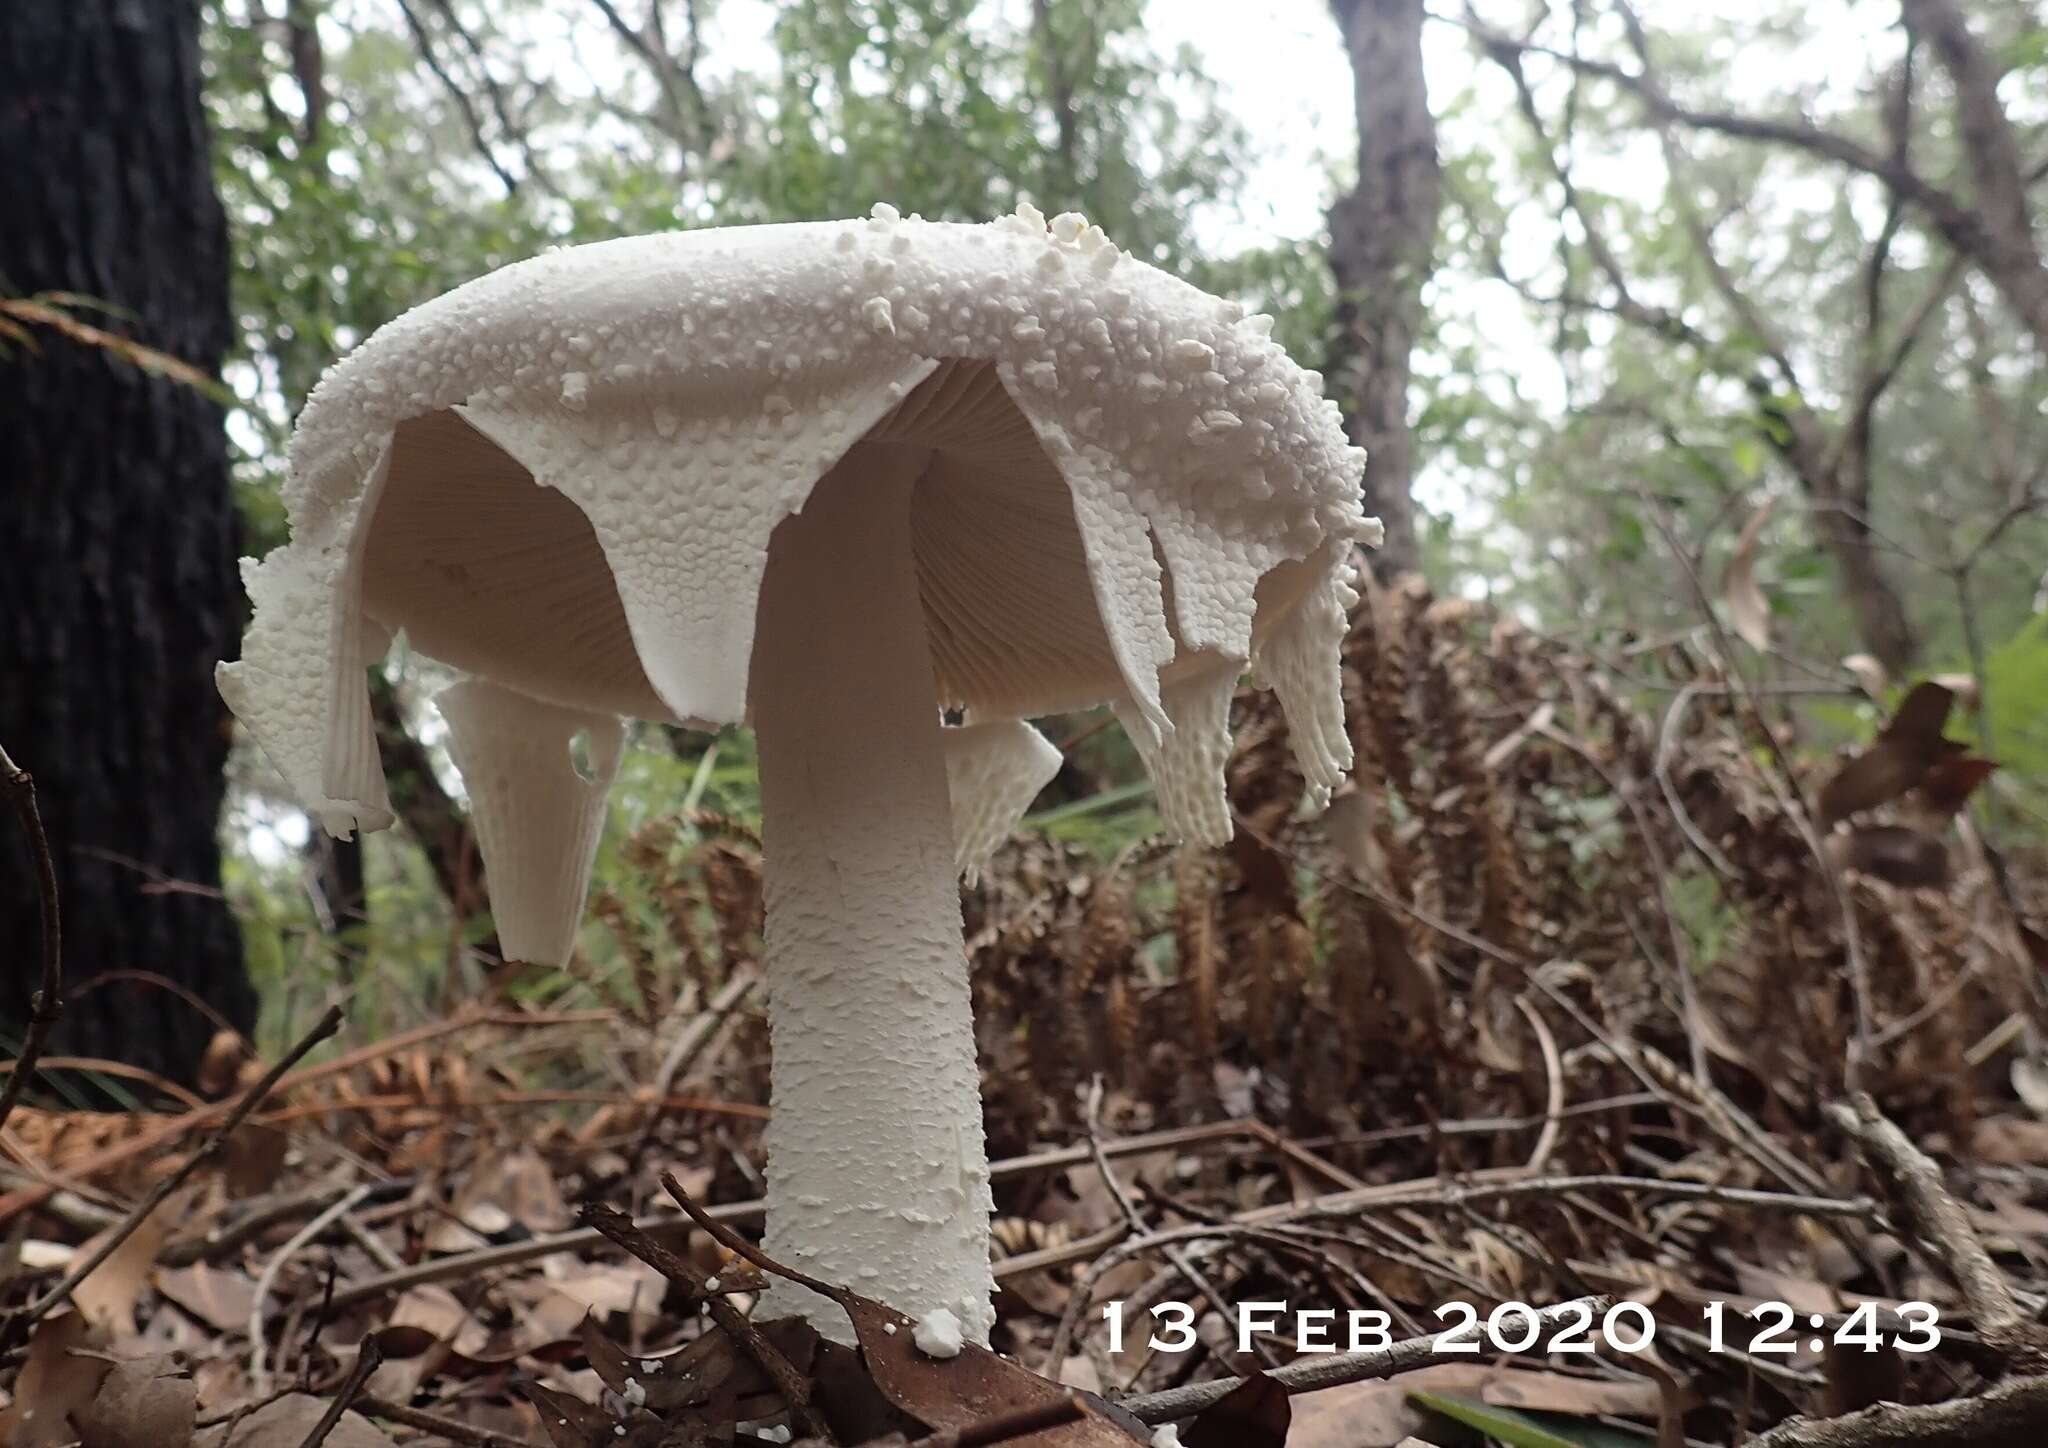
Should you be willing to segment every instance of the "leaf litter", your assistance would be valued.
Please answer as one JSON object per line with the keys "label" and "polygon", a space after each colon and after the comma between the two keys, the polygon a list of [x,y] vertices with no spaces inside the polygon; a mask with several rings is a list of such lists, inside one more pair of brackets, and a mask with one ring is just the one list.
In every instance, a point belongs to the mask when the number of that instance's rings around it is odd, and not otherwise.
{"label": "leaf litter", "polygon": [[[2048,1298],[2048,1121],[2012,1083],[2042,1020],[2046,871],[2023,851],[1993,859],[1967,812],[1992,767],[1947,737],[1953,691],[1923,682],[1873,719],[1871,744],[1833,757],[1751,699],[1697,640],[1636,651],[1624,664],[1411,583],[1369,589],[1346,643],[1346,688],[1361,760],[1328,816],[1306,819],[1282,720],[1258,694],[1239,698],[1231,847],[1174,852],[1084,742],[1069,751],[1073,774],[1121,801],[1009,845],[964,900],[997,1188],[999,1317],[994,1344],[938,1359],[917,1349],[917,1323],[834,1283],[859,1347],[749,1317],[769,1263],[755,1246],[767,1046],[759,1006],[760,846],[745,822],[697,812],[654,820],[623,843],[630,876],[593,904],[631,974],[577,982],[602,1008],[478,1007],[289,1071],[222,1153],[140,1224],[127,1211],[226,1112],[222,1103],[107,1118],[21,1106],[9,1126],[28,1179],[0,1200],[10,1239],[0,1444],[231,1448],[438,1441],[523,1448],[798,1442],[1088,1445],[1158,1441],[1339,1448],[1453,1440],[1451,1422],[1532,1442],[1721,1441],[1872,1402],[1992,1411],[2042,1374],[2038,1341],[1985,1306],[1982,1282],[1918,1224],[1930,1177],[1827,1114],[1859,1090],[1904,1131],[2023,1310]],[[1393,1339],[1434,1332],[1444,1301],[1554,1303],[1592,1291],[1624,1294],[1658,1319],[1657,1352],[1404,1360],[1297,1396],[1284,1365],[1315,1362],[1290,1321],[1243,1344],[1221,1300],[1386,1313]],[[1843,1323],[1859,1302],[1936,1304],[1947,1345],[1926,1357],[1708,1352],[1702,1310],[1770,1300]],[[1194,1351],[1110,1350],[1101,1310],[1121,1298],[1142,1344],[1152,1303],[1193,1303]],[[28,1323],[21,1311],[112,1232],[120,1243],[65,1304]],[[1866,956],[1872,1050],[1852,1068],[1851,948]],[[225,1104],[263,1074],[244,1046],[213,1087]],[[1172,1395],[1219,1379],[1239,1386],[1184,1413]],[[1738,572],[1729,604],[1745,624],[1757,603]]]}

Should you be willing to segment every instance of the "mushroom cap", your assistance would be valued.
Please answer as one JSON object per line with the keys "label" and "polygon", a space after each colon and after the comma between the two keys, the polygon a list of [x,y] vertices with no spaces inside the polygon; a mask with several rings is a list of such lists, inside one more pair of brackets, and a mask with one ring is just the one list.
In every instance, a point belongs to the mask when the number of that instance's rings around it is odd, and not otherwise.
{"label": "mushroom cap", "polygon": [[755,657],[753,620],[771,533],[828,470],[874,449],[916,449],[926,458],[913,497],[914,548],[939,700],[977,722],[1115,703],[1151,767],[1180,781],[1161,795],[1181,833],[1217,838],[1228,692],[1249,664],[1281,695],[1311,787],[1325,795],[1350,761],[1336,674],[1353,546],[1376,531],[1359,507],[1362,463],[1319,385],[1269,338],[1270,322],[1126,256],[1077,215],[1046,222],[1030,207],[989,225],[927,223],[878,205],[871,219],[664,233],[580,246],[508,266],[405,313],[328,371],[302,413],[291,449],[290,545],[244,571],[258,608],[239,664],[222,666],[222,690],[308,805],[336,829],[389,823],[361,670],[399,629],[422,654],[554,707],[715,727],[742,721]]}

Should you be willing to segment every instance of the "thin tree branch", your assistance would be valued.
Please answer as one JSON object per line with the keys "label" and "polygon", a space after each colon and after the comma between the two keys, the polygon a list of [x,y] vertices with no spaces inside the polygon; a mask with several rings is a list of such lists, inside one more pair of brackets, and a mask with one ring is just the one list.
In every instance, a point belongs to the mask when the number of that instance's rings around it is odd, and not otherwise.
{"label": "thin tree branch", "polygon": [[[1908,166],[1849,137],[1822,129],[1802,120],[1787,120],[1695,108],[1678,102],[1647,75],[1610,63],[1507,35],[1469,15],[1462,17],[1429,11],[1431,18],[1465,29],[1489,48],[1503,47],[1552,59],[1583,73],[1610,80],[1635,96],[1657,118],[1739,139],[1785,145],[1876,178],[1921,212],[1950,244],[1979,263],[2002,288],[2014,278],[2017,259],[2010,238],[2002,237],[1980,213]],[[2034,326],[2034,308],[2018,296],[2014,300]],[[2038,254],[2032,264],[2039,270]]]}
{"label": "thin tree branch", "polygon": [[41,984],[30,1000],[30,1015],[24,1042],[0,1096],[0,1127],[4,1125],[36,1071],[36,1065],[47,1046],[49,1035],[62,1010],[61,944],[59,899],[54,864],[36,802],[32,776],[19,768],[0,745],[0,793],[6,794],[26,836],[36,875],[41,921]]}
{"label": "thin tree branch", "polygon": [[468,52],[488,97],[501,134],[513,142],[524,161],[527,175],[552,195],[560,193],[539,161],[525,127],[514,119],[509,99],[491,71],[486,53],[476,34],[463,24],[456,12],[451,0],[434,0],[436,8]]}
{"label": "thin tree branch", "polygon": [[[696,50],[700,42],[699,20],[693,4],[687,17],[692,49],[687,62],[679,64],[668,48],[662,28],[658,0],[651,0],[648,30],[633,26],[610,0],[591,0],[612,30],[632,52],[646,64],[660,92],[666,123],[662,128],[687,157],[702,151],[708,140],[708,109],[695,75]],[[686,111],[682,91],[690,91],[696,123]]]}
{"label": "thin tree branch", "polygon": [[409,0],[395,0],[414,39],[422,60],[448,93],[462,115],[476,150],[496,174],[504,187],[508,198],[517,194],[519,182],[497,158],[484,133],[480,117],[470,96],[441,63],[429,33]]}

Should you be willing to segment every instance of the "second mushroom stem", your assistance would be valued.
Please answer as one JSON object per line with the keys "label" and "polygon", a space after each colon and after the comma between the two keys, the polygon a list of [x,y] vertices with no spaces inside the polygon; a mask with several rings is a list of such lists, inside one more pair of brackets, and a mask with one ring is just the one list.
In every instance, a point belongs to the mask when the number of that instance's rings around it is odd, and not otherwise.
{"label": "second mushroom stem", "polygon": [[[983,1343],[993,1322],[989,1245],[990,1195],[941,724],[911,542],[911,494],[929,453],[891,444],[861,444],[819,482],[803,510],[776,529],[763,587],[751,678],[764,821],[766,924],[773,1116],[767,1132],[768,1253],[915,1317],[947,1308]],[[801,1311],[829,1336],[851,1341],[845,1314],[812,1293],[778,1284],[763,1312]]]}

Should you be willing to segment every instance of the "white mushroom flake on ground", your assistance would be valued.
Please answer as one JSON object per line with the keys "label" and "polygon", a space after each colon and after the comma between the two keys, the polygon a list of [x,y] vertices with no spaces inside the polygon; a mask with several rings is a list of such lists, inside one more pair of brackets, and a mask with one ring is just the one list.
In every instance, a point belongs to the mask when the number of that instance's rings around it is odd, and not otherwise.
{"label": "white mushroom flake on ground", "polygon": [[[879,204],[867,220],[670,233],[572,248],[505,268],[404,314],[329,372],[304,409],[293,441],[289,544],[244,573],[257,608],[239,661],[220,667],[221,690],[306,806],[335,834],[391,824],[364,676],[394,634],[470,678],[441,697],[474,811],[502,940],[512,955],[559,965],[572,951],[627,717],[713,728],[752,722],[761,749],[773,1086],[765,1242],[771,1253],[984,1342],[992,1324],[988,1180],[955,872],[972,872],[1008,834],[1061,759],[1023,719],[1109,703],[1137,743],[1171,833],[1208,844],[1228,838],[1229,698],[1245,672],[1274,690],[1316,803],[1350,765],[1338,660],[1356,546],[1375,533],[1359,506],[1362,463],[1314,375],[1293,364],[1259,318],[1123,254],[1081,216],[1020,211],[988,226],[928,223]],[[845,1340],[843,1314],[779,1283],[767,1299]]]}
{"label": "white mushroom flake on ground", "polygon": [[960,1355],[964,1342],[962,1324],[958,1316],[948,1309],[940,1308],[927,1313],[916,1322],[913,1331],[913,1343],[925,1355],[938,1359],[949,1359]]}

